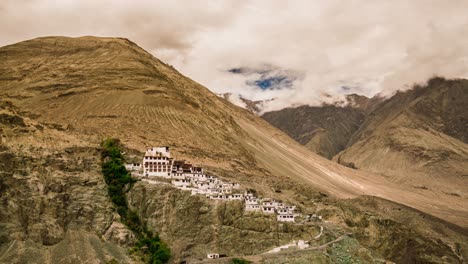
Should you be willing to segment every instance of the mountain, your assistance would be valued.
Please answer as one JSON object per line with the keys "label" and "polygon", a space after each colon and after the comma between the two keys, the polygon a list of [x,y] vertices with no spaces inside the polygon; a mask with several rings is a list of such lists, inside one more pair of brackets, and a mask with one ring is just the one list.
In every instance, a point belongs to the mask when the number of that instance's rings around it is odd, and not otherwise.
{"label": "mountain", "polygon": [[350,107],[342,107],[331,105],[320,107],[302,106],[295,108],[288,108],[263,114],[262,118],[286,133],[298,142],[320,155],[330,159],[342,150],[344,150],[350,137],[356,132],[364,121],[365,116],[365,112],[361,109]]}
{"label": "mountain", "polygon": [[[224,93],[218,95],[220,96],[234,104],[241,106],[251,112],[257,115],[261,113],[263,106],[263,104],[267,101],[259,100],[254,101],[246,98],[241,95],[237,95],[230,93]],[[272,100],[274,99],[269,99]]]}
{"label": "mountain", "polygon": [[[159,234],[172,250],[172,263],[201,261],[210,251],[235,256],[246,256],[256,261],[267,263],[279,259],[289,262],[334,262],[347,260],[368,263],[381,263],[388,260],[400,263],[429,262],[463,262],[467,257],[467,206],[456,196],[438,197],[422,190],[394,184],[383,176],[351,169],[314,154],[257,116],[217,96],[151,55],[128,39],[87,37],[74,38],[58,37],[46,37],[26,41],[0,48],[0,129],[1,135],[0,158],[0,263],[74,263],[95,262],[141,263],[141,257],[132,249],[136,241],[135,234],[123,224],[110,199],[101,170],[100,142],[107,137],[119,138],[129,160],[137,159],[148,146],[170,146],[175,158],[189,160],[221,178],[238,183],[260,196],[278,199],[297,206],[302,214],[320,214],[324,219],[300,225],[276,222],[272,216],[245,213],[241,202],[217,202],[176,189],[164,184],[150,184],[142,180],[127,188],[128,205],[142,220],[142,225]],[[295,254],[260,255],[273,248],[301,238],[325,251],[300,251]]]}
{"label": "mountain", "polygon": [[404,92],[399,92],[389,99],[376,98],[368,99],[361,97],[348,97],[348,104],[344,107],[329,105],[318,107],[304,106],[266,113],[262,117],[311,150],[327,158],[335,160],[342,165],[383,175],[392,182],[414,188],[436,193],[438,197],[453,196],[461,198],[459,203],[466,203],[468,192],[466,188],[468,171],[468,110],[466,106],[468,101],[468,80],[448,80],[435,76],[424,86],[416,86],[412,89]]}
{"label": "mountain", "polygon": [[[286,108],[281,110],[264,113],[261,117],[268,122],[286,133],[291,137],[314,152],[326,158],[330,159],[341,151],[345,149],[350,139],[363,123],[367,114],[373,110],[376,105],[383,99],[379,97],[369,98],[355,94],[351,94],[346,97],[346,102],[338,102],[333,105],[326,105],[314,107],[305,105],[293,108]],[[339,106],[344,103],[346,106]]]}
{"label": "mountain", "polygon": [[442,78],[431,78],[426,86],[417,86],[413,89],[405,92],[400,92],[380,104],[375,110],[371,112],[355,134],[349,140],[347,148],[337,155],[334,159],[342,164],[350,164],[354,167],[388,176],[394,182],[406,184],[415,188],[422,188],[428,191],[439,192],[443,195],[452,195],[466,198],[468,194],[466,187],[468,172],[468,110],[466,106],[468,101],[468,80],[446,80]]}

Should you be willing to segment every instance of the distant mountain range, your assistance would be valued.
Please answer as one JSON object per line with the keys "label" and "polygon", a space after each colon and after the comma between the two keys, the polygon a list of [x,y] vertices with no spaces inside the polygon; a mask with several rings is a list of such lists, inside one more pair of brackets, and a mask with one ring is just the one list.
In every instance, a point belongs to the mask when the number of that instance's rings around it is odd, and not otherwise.
{"label": "distant mountain range", "polygon": [[330,105],[319,107],[304,106],[266,113],[261,117],[285,132],[297,141],[318,154],[351,168],[360,169],[384,175],[395,182],[448,195],[467,197],[468,191],[466,187],[468,172],[468,80],[448,80],[435,76],[424,86],[416,86],[412,89],[404,92],[399,92],[390,98],[384,99],[378,97],[370,99],[362,96],[350,95],[348,99],[349,104],[345,107]]}
{"label": "distant mountain range", "polygon": [[[466,81],[434,80],[425,88],[403,93],[383,102],[352,96],[349,107],[341,108],[331,106],[309,110],[303,107],[298,118],[289,113],[297,126],[294,133],[301,142],[320,150],[347,167],[317,155],[259,117],[219,96],[175,70],[127,39],[90,37],[44,37],[21,42],[0,48],[0,263],[143,263],[144,247],[135,248],[138,227],[159,236],[171,248],[171,263],[202,263],[209,253],[218,253],[232,257],[245,257],[261,263],[370,263],[463,263],[468,257],[468,211],[462,176],[466,168],[466,119],[463,119]],[[157,184],[140,181],[108,190],[102,172],[102,140],[110,137],[120,139],[126,160],[140,159],[146,147],[169,146],[175,158],[189,160],[220,179],[239,184],[258,196],[276,199],[295,206],[302,215],[321,215],[312,220],[295,223],[279,223],[273,215],[247,213],[241,201],[214,201],[175,188],[166,182]],[[443,189],[447,194],[432,191],[429,181],[413,187],[394,181],[388,169],[406,173],[396,176],[415,177],[436,166],[440,167],[433,177],[452,189]],[[316,250],[282,252],[272,255],[262,253],[297,240],[307,240]],[[129,229],[119,216],[121,209],[114,206],[116,192],[125,193],[126,200],[118,200],[135,213],[128,216],[136,227]],[[110,163],[119,174],[126,174],[118,163]]]}
{"label": "distant mountain range", "polygon": [[264,103],[272,100],[274,99],[266,100],[252,100],[248,99],[243,96],[238,94],[228,93],[221,93],[223,94],[218,94],[218,96],[222,97],[232,103],[244,108],[253,113],[257,115],[261,113],[263,108]]}

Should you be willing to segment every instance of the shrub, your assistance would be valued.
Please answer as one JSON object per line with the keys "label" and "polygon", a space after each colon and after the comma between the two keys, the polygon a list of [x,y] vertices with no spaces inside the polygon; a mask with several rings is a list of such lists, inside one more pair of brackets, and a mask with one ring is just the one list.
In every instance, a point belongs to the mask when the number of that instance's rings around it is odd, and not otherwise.
{"label": "shrub", "polygon": [[248,264],[252,262],[249,261],[244,259],[238,258],[233,258],[230,263],[233,264]]}

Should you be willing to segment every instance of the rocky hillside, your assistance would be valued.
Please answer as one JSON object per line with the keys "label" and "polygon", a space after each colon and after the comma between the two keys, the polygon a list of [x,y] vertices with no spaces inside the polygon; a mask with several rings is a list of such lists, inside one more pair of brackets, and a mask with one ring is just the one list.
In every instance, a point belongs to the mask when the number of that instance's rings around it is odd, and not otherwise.
{"label": "rocky hillside", "polygon": [[468,171],[468,110],[466,106],[468,101],[468,80],[445,80],[441,78],[432,78],[426,86],[418,86],[411,90],[399,93],[379,105],[369,116],[350,140],[346,149],[334,158],[339,163],[389,176],[392,181],[407,184],[415,188],[420,188],[445,195],[449,195],[467,199],[468,193],[466,188]]}
{"label": "rocky hillside", "polygon": [[356,96],[348,97],[349,104],[345,107],[330,106],[316,107],[305,106],[266,113],[262,117],[314,152],[351,168],[360,169],[384,175],[393,182],[404,184],[413,188],[435,192],[443,196],[452,196],[462,198],[459,202],[464,202],[468,194],[466,189],[468,170],[468,148],[467,144],[468,130],[468,80],[446,80],[442,78],[433,78],[424,86],[417,86],[407,92],[400,92],[385,101],[379,98],[368,99]]}
{"label": "rocky hillside", "polygon": [[331,160],[338,153],[346,148],[350,139],[358,130],[365,120],[366,116],[376,108],[383,100],[379,97],[369,98],[355,94],[351,94],[346,97],[346,102],[338,102],[334,105],[312,106],[303,106],[292,108],[286,108],[281,110],[264,113],[261,117],[274,126],[278,128],[303,145],[314,152]]}
{"label": "rocky hillside", "polygon": [[[370,263],[392,260],[400,263],[423,262],[462,262],[466,257],[467,206],[454,195],[439,199],[421,189],[407,188],[390,182],[382,176],[350,169],[316,155],[251,113],[235,106],[179,73],[127,39],[85,37],[79,38],[47,37],[27,41],[0,48],[0,97],[2,104],[0,119],[2,137],[0,167],[0,226],[0,262],[15,263],[73,263],[140,262],[140,257],[131,254],[135,236],[120,222],[110,201],[100,172],[99,147],[102,139],[108,137],[119,138],[132,160],[148,146],[169,145],[176,158],[189,160],[222,178],[237,182],[265,197],[272,197],[296,205],[304,213],[317,213],[324,216],[323,220],[303,225],[279,224],[269,217],[246,214],[238,203],[213,202],[166,186],[156,186],[139,181],[128,193],[129,206],[137,212],[147,226],[169,244],[173,253],[172,262],[197,261],[212,249],[233,256],[251,255],[258,261],[269,262],[268,258],[256,255],[291,240],[315,237],[322,226],[325,234],[312,244],[325,250],[308,252],[304,258],[332,262],[340,260]],[[415,251],[403,252],[399,249],[411,244]],[[371,202],[362,201],[361,195],[369,195]],[[302,251],[293,255],[303,262]],[[393,249],[395,244],[401,245],[397,251]]]}
{"label": "rocky hillside", "polygon": [[40,123],[23,116],[11,108],[11,105],[3,102],[0,106],[0,132],[1,136],[0,157],[0,263],[103,263],[117,259],[125,263],[139,262],[127,257],[127,247],[133,243],[135,237],[120,222],[108,196],[103,178],[100,172],[100,150],[85,137],[78,138],[62,127]]}
{"label": "rocky hillside", "polygon": [[326,158],[330,159],[341,151],[345,149],[350,138],[359,128],[364,121],[365,115],[365,111],[361,109],[352,107],[342,107],[331,105],[320,107],[303,106],[295,108],[288,108],[277,111],[265,113],[262,118],[281,130],[285,132],[294,139],[314,152]]}

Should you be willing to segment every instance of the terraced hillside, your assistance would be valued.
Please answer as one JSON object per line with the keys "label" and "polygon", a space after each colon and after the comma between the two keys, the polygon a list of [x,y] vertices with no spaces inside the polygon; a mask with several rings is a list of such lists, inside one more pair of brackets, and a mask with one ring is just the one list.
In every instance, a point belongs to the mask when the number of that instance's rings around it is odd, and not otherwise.
{"label": "terraced hillside", "polygon": [[[376,227],[382,228],[387,222],[375,219],[392,221],[392,231],[411,230],[407,235],[396,238],[382,232],[383,239],[391,238],[405,243],[415,236],[428,241],[419,245],[420,253],[411,255],[410,260],[441,259],[433,252],[440,251],[458,260],[465,258],[466,236],[464,227],[468,227],[468,206],[463,197],[450,196],[440,199],[419,189],[407,188],[387,181],[384,177],[350,169],[314,154],[263,120],[215,95],[204,87],[183,76],[170,66],[163,63],[127,39],[84,37],[80,38],[46,37],[27,41],[0,48],[0,98],[10,111],[2,122],[5,127],[5,142],[9,142],[7,151],[16,156],[17,145],[28,146],[29,142],[13,135],[16,128],[10,126],[10,120],[16,116],[59,131],[76,139],[74,146],[99,146],[101,140],[108,136],[121,139],[130,153],[141,151],[147,146],[169,145],[177,159],[189,159],[222,177],[237,181],[267,197],[275,197],[303,207],[307,211],[323,210],[332,227],[344,231],[354,227],[360,233],[367,225],[349,222],[343,210],[365,222],[371,217]],[[169,231],[178,226],[170,214],[160,215],[160,199],[147,201],[140,196],[151,192],[158,195],[151,187],[139,183],[140,192],[131,194],[132,204],[155,231],[162,230],[161,237],[176,249],[179,244],[172,244],[171,240],[188,243],[187,248],[179,248],[175,254],[183,261],[185,254],[198,257],[202,251],[189,251],[204,242],[196,239],[197,231],[188,238],[180,238]],[[365,216],[366,205],[359,206],[343,204],[337,199],[358,197],[360,195],[378,196],[410,207],[398,205],[389,212],[376,213],[371,216]],[[34,155],[41,157],[53,146],[58,148],[56,152],[66,152],[65,136],[48,136],[46,132],[43,143]],[[6,236],[0,248],[0,254],[15,254],[8,249],[14,241],[21,241],[21,237]],[[162,212],[189,212],[180,208],[188,204],[174,202]],[[388,243],[388,251],[379,252],[383,258],[401,260],[402,256],[396,256]],[[17,201],[23,197],[12,193],[1,193],[4,200]],[[414,209],[417,221],[409,224],[404,216]],[[74,230],[80,231],[85,224],[81,223],[74,228],[62,227],[64,233]],[[10,226],[13,220],[5,216],[1,219],[3,226]],[[54,179],[54,174],[38,173],[39,177],[49,180]],[[34,137],[39,131],[17,131]],[[379,242],[369,239],[367,247],[372,248]],[[212,244],[220,240],[219,233],[214,232]],[[435,243],[429,252],[423,246],[428,243]],[[362,241],[381,233],[370,232]],[[23,230],[21,234],[25,239],[32,234]],[[36,201],[26,206],[34,207],[41,204]],[[78,196],[72,193],[68,199],[75,200]],[[7,215],[13,214],[12,208],[6,209]],[[11,174],[2,174],[2,181]],[[13,180],[8,186],[16,188]],[[230,221],[227,225],[239,227]],[[32,189],[33,194],[42,191]],[[375,199],[377,204],[385,200]],[[242,249],[236,249],[236,253],[242,253]],[[28,165],[29,170],[38,169]],[[429,214],[438,217],[429,219]],[[210,214],[216,214],[216,210],[211,210]]]}

